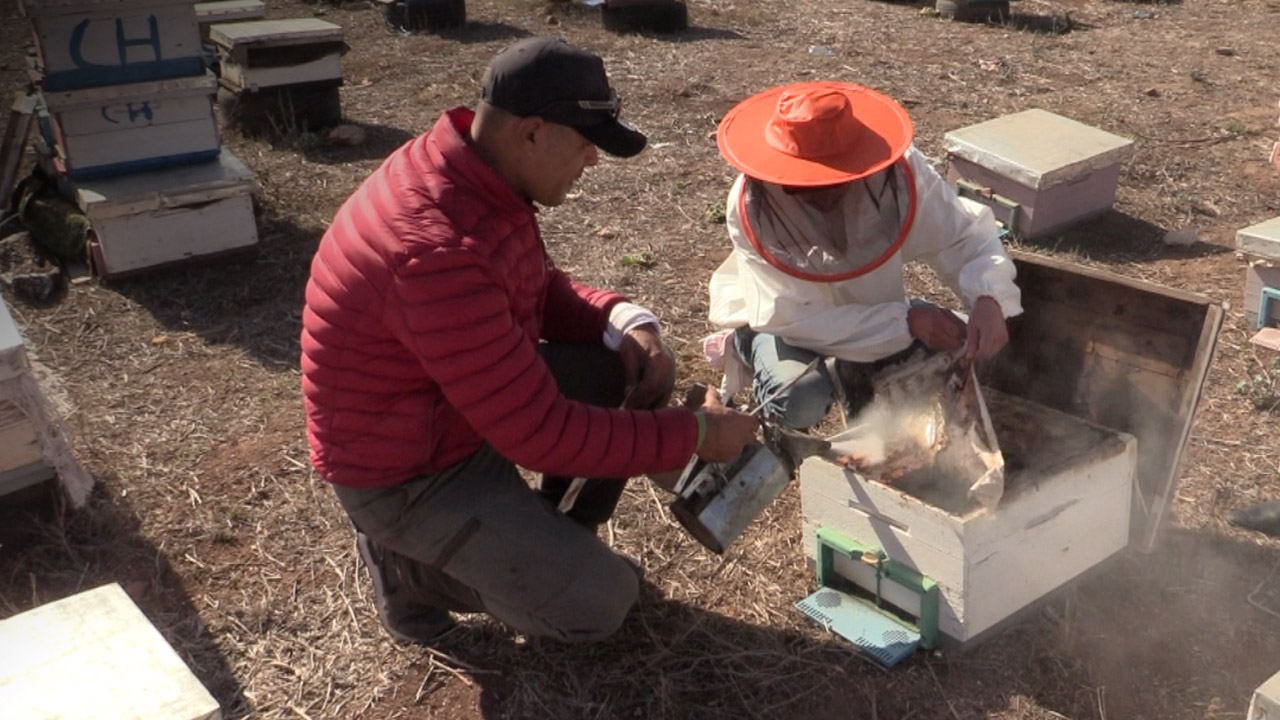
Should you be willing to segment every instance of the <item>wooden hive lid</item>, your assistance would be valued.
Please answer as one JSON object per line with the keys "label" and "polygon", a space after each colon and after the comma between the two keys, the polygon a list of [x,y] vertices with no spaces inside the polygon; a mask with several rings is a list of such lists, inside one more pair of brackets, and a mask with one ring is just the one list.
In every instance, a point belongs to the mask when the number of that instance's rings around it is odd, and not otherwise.
{"label": "wooden hive lid", "polygon": [[315,18],[292,18],[215,24],[210,26],[209,35],[211,42],[226,50],[232,50],[246,46],[280,46],[343,41],[343,30],[341,26]]}
{"label": "wooden hive lid", "polygon": [[1280,261],[1280,217],[1276,217],[1239,230],[1236,235],[1236,249],[1251,255],[1273,261]]}
{"label": "wooden hive lid", "polygon": [[1041,109],[1034,109],[997,118],[944,134],[944,146],[949,154],[985,168],[1025,186],[1039,190],[1073,180],[1126,159],[1132,152],[1133,141]]}
{"label": "wooden hive lid", "polygon": [[1129,539],[1150,550],[1180,477],[1182,459],[1224,316],[1221,305],[1204,296],[1020,252],[1013,253],[1025,313],[1010,322],[1010,344],[979,372],[984,385],[1137,437],[1137,478]]}

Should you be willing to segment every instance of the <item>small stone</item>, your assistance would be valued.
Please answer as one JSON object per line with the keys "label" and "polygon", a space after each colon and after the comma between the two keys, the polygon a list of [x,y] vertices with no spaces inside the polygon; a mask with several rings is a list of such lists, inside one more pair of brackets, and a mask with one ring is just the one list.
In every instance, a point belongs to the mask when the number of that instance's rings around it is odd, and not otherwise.
{"label": "small stone", "polygon": [[1219,55],[1228,57],[1236,55],[1236,51],[1230,47],[1221,47],[1216,49],[1216,53]]}
{"label": "small stone", "polygon": [[1154,87],[1150,87],[1144,91],[1144,94],[1150,97],[1160,97],[1162,94],[1158,88]]}
{"label": "small stone", "polygon": [[1165,244],[1170,246],[1189,247],[1195,245],[1199,242],[1199,237],[1195,230],[1191,228],[1183,228],[1166,232],[1162,239]]}
{"label": "small stone", "polygon": [[545,24],[552,26],[556,26],[560,24],[558,17],[548,14],[545,19]]}
{"label": "small stone", "polygon": [[1155,14],[1146,10],[1140,9],[1133,12],[1133,17],[1136,19],[1153,19],[1155,16]]}
{"label": "small stone", "polygon": [[330,144],[351,147],[363,145],[366,140],[366,133],[363,127],[351,124],[344,124],[333,127],[327,134],[327,139]]}

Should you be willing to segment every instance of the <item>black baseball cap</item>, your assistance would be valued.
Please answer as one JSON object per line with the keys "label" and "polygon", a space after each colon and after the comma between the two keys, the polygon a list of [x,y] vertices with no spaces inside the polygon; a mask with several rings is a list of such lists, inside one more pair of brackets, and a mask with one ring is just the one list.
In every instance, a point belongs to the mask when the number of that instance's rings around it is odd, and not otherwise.
{"label": "black baseball cap", "polygon": [[609,87],[602,59],[554,37],[532,37],[517,42],[495,55],[486,72],[481,97],[484,102],[521,117],[538,116],[547,121],[572,127],[606,153],[621,157],[631,157],[642,151],[647,141],[644,135],[619,120],[620,101],[615,91]]}

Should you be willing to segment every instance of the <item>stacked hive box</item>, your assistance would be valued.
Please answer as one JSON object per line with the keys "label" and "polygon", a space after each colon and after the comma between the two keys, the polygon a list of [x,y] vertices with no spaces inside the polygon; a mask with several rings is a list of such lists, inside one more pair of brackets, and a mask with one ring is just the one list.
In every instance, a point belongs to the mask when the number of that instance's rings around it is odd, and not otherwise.
{"label": "stacked hive box", "polygon": [[284,133],[313,130],[338,124],[341,119],[339,88],[342,84],[340,58],[346,48],[341,26],[314,18],[281,19],[212,25],[209,38],[217,49],[220,71],[219,105],[225,119],[242,127],[245,131]]}
{"label": "stacked hive box", "polygon": [[[193,0],[21,0],[36,37],[37,53],[36,79],[46,112],[41,115],[41,135],[50,152],[49,163],[64,193],[79,203],[94,226],[90,255],[96,274],[108,278],[205,256],[253,249],[257,234],[226,237],[222,226],[252,224],[252,175],[234,158],[223,158],[211,102],[217,82],[205,65]],[[243,189],[244,202],[220,205],[214,218],[201,187],[183,184],[195,182],[217,185],[234,184]],[[160,208],[132,203],[134,185],[164,190],[167,198],[189,198],[191,204],[168,204]],[[156,246],[158,252],[130,253],[135,244]],[[108,223],[106,219],[129,216],[128,224]],[[132,262],[111,262],[112,258],[133,258]]]}
{"label": "stacked hive box", "polygon": [[60,420],[36,379],[22,339],[4,302],[0,299],[0,495],[5,495],[58,476],[72,503],[80,506],[86,499],[94,481],[75,462],[61,430]]}

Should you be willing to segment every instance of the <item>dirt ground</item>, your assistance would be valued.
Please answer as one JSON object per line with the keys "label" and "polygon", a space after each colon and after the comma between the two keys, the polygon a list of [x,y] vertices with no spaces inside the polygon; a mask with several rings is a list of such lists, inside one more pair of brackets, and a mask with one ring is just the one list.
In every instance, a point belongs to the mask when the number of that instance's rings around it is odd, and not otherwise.
{"label": "dirt ground", "polygon": [[[339,147],[305,131],[272,141],[224,129],[222,142],[256,173],[261,252],[253,263],[194,267],[120,282],[75,284],[51,301],[34,305],[5,296],[33,356],[50,371],[49,392],[62,400],[78,459],[99,481],[87,508],[48,507],[36,522],[7,502],[0,556],[0,617],[108,582],[120,582],[218,700],[226,718],[605,718],[1162,719],[1243,718],[1252,690],[1280,668],[1280,542],[1226,525],[1229,509],[1280,494],[1277,356],[1252,348],[1241,304],[1245,262],[1232,249],[1235,230],[1280,214],[1280,179],[1265,160],[1278,132],[1280,1],[1210,0],[1155,4],[1108,0],[1017,0],[1008,23],[969,25],[939,20],[920,5],[862,0],[691,0],[689,30],[673,35],[618,35],[603,31],[597,8],[526,0],[470,0],[466,28],[439,34],[391,34],[374,8],[267,0],[270,18],[321,16],[345,29],[343,115],[369,135],[360,147]],[[1135,154],[1123,167],[1115,211],[1019,249],[1207,295],[1227,311],[1167,524],[1153,553],[1124,552],[964,655],[919,653],[892,671],[882,671],[791,607],[815,587],[803,560],[797,487],[793,483],[722,558],[705,551],[676,524],[659,489],[632,482],[607,538],[648,568],[641,601],[617,637],[594,647],[569,647],[523,638],[482,617],[468,617],[434,648],[396,646],[377,625],[349,526],[326,485],[309,470],[297,371],[300,312],[309,259],[333,211],[383,157],[451,106],[474,102],[481,70],[498,48],[529,34],[557,34],[601,54],[624,100],[624,118],[650,135],[650,148],[635,160],[603,159],[566,204],[540,214],[551,255],[570,273],[659,310],[681,364],[681,384],[715,379],[700,357],[709,273],[728,252],[722,207],[733,173],[715,151],[717,119],[740,98],[771,85],[817,78],[862,82],[901,100],[914,118],[918,147],[941,162],[944,131],[1037,106],[1136,140]],[[11,91],[22,86],[31,34],[10,2],[1,11],[0,74]],[[910,271],[911,291],[938,297],[939,286],[926,270]],[[1191,248],[1163,244],[1165,231],[1189,228],[1200,237]]]}

